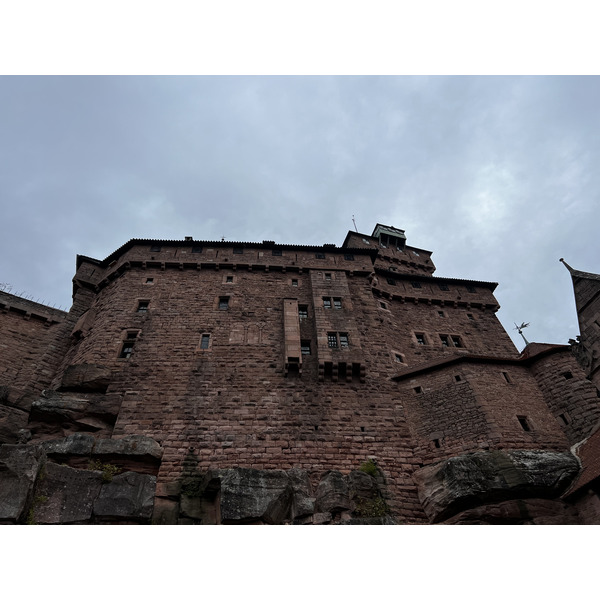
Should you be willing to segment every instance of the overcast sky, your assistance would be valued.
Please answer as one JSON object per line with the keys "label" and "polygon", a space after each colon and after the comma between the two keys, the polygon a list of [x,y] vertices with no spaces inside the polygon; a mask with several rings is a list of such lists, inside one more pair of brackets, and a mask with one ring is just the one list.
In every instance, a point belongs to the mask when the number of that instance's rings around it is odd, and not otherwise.
{"label": "overcast sky", "polygon": [[359,231],[370,234],[377,222],[405,229],[409,244],[433,251],[436,275],[498,282],[499,317],[520,350],[523,345],[512,323],[531,322],[525,333],[529,341],[564,343],[579,334],[570,276],[558,259],[562,257],[576,269],[600,273],[598,224],[600,209],[600,78],[594,77],[13,77],[0,77],[0,282],[45,303],[69,307],[77,253],[103,259],[131,238],[236,240],[307,244],[342,243],[354,216]]}

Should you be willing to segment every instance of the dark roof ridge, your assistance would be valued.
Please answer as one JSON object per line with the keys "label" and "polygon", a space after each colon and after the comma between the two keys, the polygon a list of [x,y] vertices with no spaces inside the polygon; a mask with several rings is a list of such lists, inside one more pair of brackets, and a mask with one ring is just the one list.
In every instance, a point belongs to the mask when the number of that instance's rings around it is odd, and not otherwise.
{"label": "dark roof ridge", "polygon": [[466,353],[431,360],[416,366],[404,370],[390,378],[395,381],[400,381],[408,377],[446,367],[459,362],[483,362],[499,364],[504,364],[527,365],[534,362],[538,359],[545,355],[560,351],[570,350],[570,346],[566,345],[549,344],[545,344],[547,347],[532,355],[525,355],[521,354],[517,357],[513,357],[497,355],[486,355]]}

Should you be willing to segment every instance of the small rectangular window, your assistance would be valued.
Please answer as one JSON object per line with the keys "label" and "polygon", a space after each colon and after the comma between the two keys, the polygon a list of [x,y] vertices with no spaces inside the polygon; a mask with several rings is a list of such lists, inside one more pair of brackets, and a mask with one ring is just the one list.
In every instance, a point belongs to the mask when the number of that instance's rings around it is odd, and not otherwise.
{"label": "small rectangular window", "polygon": [[144,283],[148,284],[152,284],[154,281],[154,279],[152,278],[146,278],[146,282]]}
{"label": "small rectangular window", "polygon": [[220,297],[219,300],[219,309],[222,310],[228,310],[229,306],[229,297]]}
{"label": "small rectangular window", "polygon": [[291,281],[291,285],[294,287],[298,287],[298,279],[292,279]]}
{"label": "small rectangular window", "polygon": [[342,303],[341,298],[333,298],[333,303],[334,309],[341,309],[342,307]]}
{"label": "small rectangular window", "polygon": [[460,375],[455,375],[454,378],[456,382],[458,382],[462,381],[462,379]]}
{"label": "small rectangular window", "polygon": [[315,256],[316,259],[325,259],[325,254],[323,253],[316,253]]}
{"label": "small rectangular window", "polygon": [[234,277],[232,276],[226,276],[226,283],[233,283],[234,279]]}
{"label": "small rectangular window", "polygon": [[386,280],[388,284],[394,286],[396,285],[396,281],[395,280],[391,278],[387,278]]}
{"label": "small rectangular window", "polygon": [[333,332],[328,332],[327,337],[328,343],[328,347],[331,348],[338,348],[338,343],[337,334]]}
{"label": "small rectangular window", "polygon": [[386,303],[384,302],[379,302],[380,307],[384,309],[387,309],[388,308]]}
{"label": "small rectangular window", "polygon": [[210,334],[202,334],[201,339],[200,348],[203,349],[208,349],[209,347],[210,338]]}
{"label": "small rectangular window", "polygon": [[517,418],[521,426],[524,431],[529,432],[532,430],[531,426],[526,416],[517,416]]}
{"label": "small rectangular window", "polygon": [[439,289],[443,291],[449,291],[449,289],[448,285],[444,284],[439,284]]}
{"label": "small rectangular window", "polygon": [[135,312],[142,313],[146,313],[148,310],[149,305],[149,301],[138,301],[137,311]]}
{"label": "small rectangular window", "polygon": [[574,378],[572,372],[568,371],[566,371],[562,373],[562,375],[566,380]]}
{"label": "small rectangular window", "polygon": [[445,311],[438,311],[438,316],[443,317],[445,317],[446,316],[444,312]]}
{"label": "small rectangular window", "polygon": [[192,253],[202,253],[203,248],[200,246],[194,246],[192,249]]}
{"label": "small rectangular window", "polygon": [[404,360],[402,355],[398,353],[394,353],[394,357],[396,362],[403,363],[404,363]]}
{"label": "small rectangular window", "polygon": [[161,250],[161,246],[159,245],[152,245],[150,249],[151,252],[160,252]]}
{"label": "small rectangular window", "polygon": [[416,281],[412,281],[411,284],[413,288],[420,288],[422,287],[420,282]]}
{"label": "small rectangular window", "polygon": [[300,320],[307,319],[308,317],[308,306],[306,305],[299,305],[298,308],[299,318]]}
{"label": "small rectangular window", "polygon": [[124,341],[118,358],[122,358],[129,359],[133,351],[133,350],[135,343],[134,341]]}
{"label": "small rectangular window", "polygon": [[325,273],[324,275],[324,279],[327,281],[331,281],[332,280],[332,276],[331,273]]}
{"label": "small rectangular window", "polygon": [[467,313],[467,316],[469,320],[475,320],[474,315],[470,313]]}
{"label": "small rectangular window", "polygon": [[415,337],[418,344],[421,345],[426,345],[426,341],[425,336],[423,333],[415,333]]}
{"label": "small rectangular window", "polygon": [[301,354],[304,355],[310,355],[311,353],[311,349],[310,340],[302,340],[301,343]]}
{"label": "small rectangular window", "polygon": [[435,448],[439,448],[441,447],[440,440],[438,439],[433,439],[434,446]]}
{"label": "small rectangular window", "polygon": [[449,347],[450,346],[449,339],[447,335],[440,335],[441,343],[442,341],[442,346],[447,347]]}
{"label": "small rectangular window", "polygon": [[565,412],[558,415],[560,419],[564,425],[568,425],[570,421],[569,420]]}
{"label": "small rectangular window", "polygon": [[421,394],[422,392],[422,388],[421,386],[417,386],[413,388],[413,389],[416,394]]}
{"label": "small rectangular window", "polygon": [[352,254],[345,254],[344,257],[345,260],[348,261],[354,261],[354,255]]}
{"label": "small rectangular window", "polygon": [[273,249],[272,251],[272,255],[275,256],[282,256],[282,250],[278,249]]}
{"label": "small rectangular window", "polygon": [[475,293],[476,292],[476,288],[472,286],[466,286],[466,288],[467,292],[471,293]]}
{"label": "small rectangular window", "polygon": [[454,346],[460,348],[464,347],[460,337],[458,336],[451,336],[452,342]]}
{"label": "small rectangular window", "polygon": [[243,254],[243,248],[241,247],[234,247],[233,250],[233,254]]}
{"label": "small rectangular window", "polygon": [[330,298],[324,297],[323,300],[323,304],[325,309],[331,309],[332,306]]}
{"label": "small rectangular window", "polygon": [[341,348],[345,348],[349,347],[348,333],[341,333],[339,334],[340,346]]}

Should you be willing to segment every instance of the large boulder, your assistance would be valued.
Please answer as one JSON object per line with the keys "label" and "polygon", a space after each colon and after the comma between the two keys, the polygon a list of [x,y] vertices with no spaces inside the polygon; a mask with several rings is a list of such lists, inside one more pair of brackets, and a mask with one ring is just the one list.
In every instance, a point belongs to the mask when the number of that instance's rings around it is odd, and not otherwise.
{"label": "large boulder", "polygon": [[61,390],[71,390],[97,392],[105,392],[111,381],[112,372],[110,368],[101,365],[84,363],[72,365],[66,368],[61,381]]}
{"label": "large boulder", "polygon": [[349,491],[346,478],[338,471],[327,471],[319,483],[316,494],[315,509],[315,513],[333,513],[351,510],[352,506],[349,496]]}
{"label": "large boulder", "polygon": [[272,524],[281,523],[290,517],[293,494],[293,489],[290,481],[285,471],[279,470],[263,470],[235,468],[218,470],[217,474],[220,481],[220,503],[221,521],[226,522],[239,522],[262,521]]}
{"label": "large boulder", "polygon": [[0,448],[0,523],[16,523],[25,520],[27,511],[32,501],[35,481],[42,466],[44,457],[43,453],[38,447],[32,446],[3,444]]}
{"label": "large boulder", "polygon": [[155,490],[156,486],[156,476],[131,472],[126,472],[119,475],[114,476],[111,481],[103,484],[99,494],[93,505],[93,512],[95,516],[105,521],[111,521],[118,520],[132,522],[148,521],[152,516]]}
{"label": "large boulder", "polygon": [[75,469],[68,466],[47,462],[45,469],[44,477],[39,479],[34,500],[32,518],[33,522],[41,524],[70,524],[91,522],[93,504],[101,489],[103,481],[102,473],[95,471]]}
{"label": "large boulder", "polygon": [[416,482],[419,496],[425,512],[431,521],[436,522],[449,518],[453,514],[487,503],[519,498],[552,498],[560,495],[578,472],[579,468],[578,461],[572,454],[547,451],[514,451],[510,452],[490,451],[458,456],[436,464],[419,469],[413,476]]}

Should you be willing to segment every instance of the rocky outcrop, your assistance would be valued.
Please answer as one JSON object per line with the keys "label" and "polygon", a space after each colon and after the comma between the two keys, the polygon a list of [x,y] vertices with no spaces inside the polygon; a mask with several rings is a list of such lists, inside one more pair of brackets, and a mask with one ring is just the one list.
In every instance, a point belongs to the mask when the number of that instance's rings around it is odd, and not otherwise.
{"label": "rocky outcrop", "polygon": [[413,476],[417,484],[419,496],[426,514],[433,523],[447,519],[456,513],[483,505],[512,499],[533,498],[556,498],[562,493],[578,472],[579,466],[575,457],[569,453],[563,453],[547,451],[518,451],[506,452],[495,451],[470,454],[456,457],[418,470]]}
{"label": "rocky outcrop", "polygon": [[62,377],[60,390],[65,391],[70,390],[94,392],[105,392],[111,382],[112,370],[102,365],[84,363],[72,365],[68,367]]}
{"label": "rocky outcrop", "polygon": [[29,427],[38,438],[45,437],[57,437],[76,430],[94,432],[106,431],[108,435],[111,432],[117,417],[121,402],[120,396],[100,393],[45,391],[41,397],[32,402],[29,420]]}
{"label": "rocky outcrop", "polygon": [[[143,436],[132,436],[115,440],[96,440],[87,434],[76,434],[70,437],[34,445],[4,445],[0,447],[0,523],[78,524],[91,523],[148,523],[152,514],[156,484],[156,475],[139,471],[157,470],[162,450],[155,441]],[[72,465],[58,464],[56,460],[72,462]],[[138,471],[128,470],[122,465],[129,465]],[[154,466],[149,466],[152,459]]]}
{"label": "rocky outcrop", "polygon": [[33,498],[33,488],[45,458],[43,452],[35,446],[11,445],[5,444],[0,447],[0,523],[14,523],[24,520]]}
{"label": "rocky outcrop", "polygon": [[185,477],[177,491],[171,486],[161,486],[155,505],[153,522],[162,524],[189,523],[212,524],[216,523],[313,524],[338,523],[350,521],[354,524],[393,522],[387,515],[387,507],[374,477],[359,471],[344,475],[338,471],[327,471],[317,486],[316,493],[312,492],[308,472],[300,469],[294,469],[287,471],[234,468],[213,470],[206,473]]}

